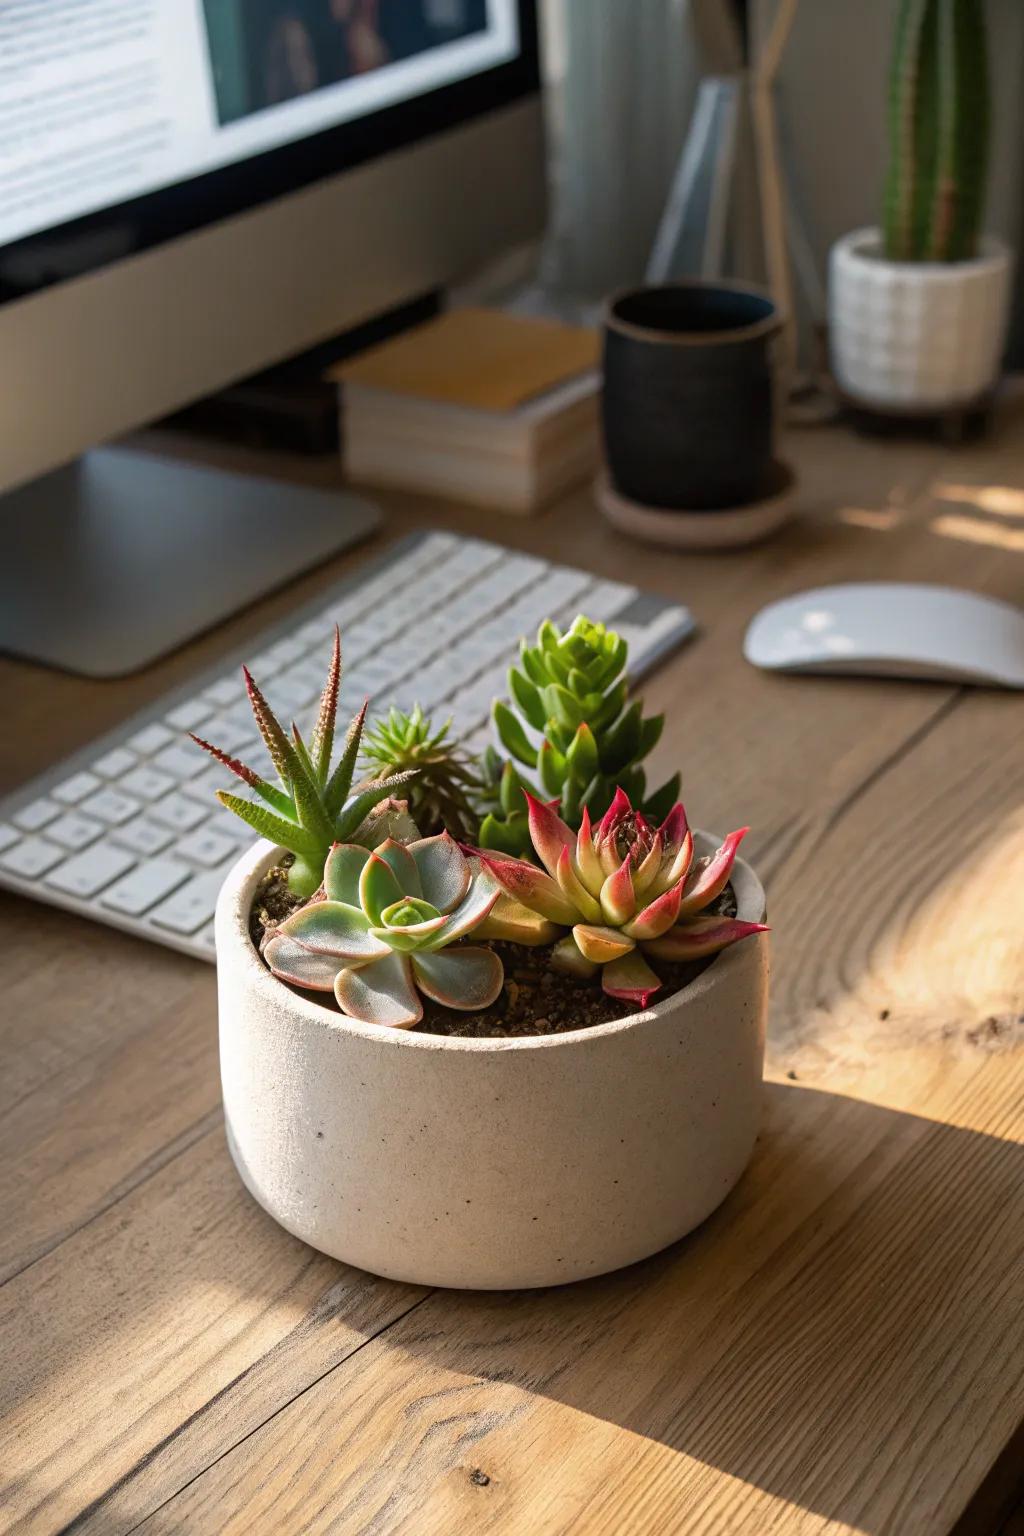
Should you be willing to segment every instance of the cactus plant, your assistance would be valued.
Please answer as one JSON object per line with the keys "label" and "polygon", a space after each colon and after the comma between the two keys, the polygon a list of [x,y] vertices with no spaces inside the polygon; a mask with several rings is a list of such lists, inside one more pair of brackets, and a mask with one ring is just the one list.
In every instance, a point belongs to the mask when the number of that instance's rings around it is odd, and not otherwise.
{"label": "cactus plant", "polygon": [[971,258],[975,253],[985,197],[990,113],[984,0],[900,0],[891,66],[889,111],[890,157],[885,200],[885,254],[890,260],[950,262]]}
{"label": "cactus plant", "polygon": [[321,884],[325,860],[333,842],[354,839],[368,814],[396,788],[414,778],[411,770],[381,778],[351,790],[366,712],[366,703],[350,724],[340,759],[331,767],[341,670],[340,636],[336,626],[332,655],[310,747],[294,723],[288,736],[245,666],[242,670],[254,718],[277,772],[280,787],[270,784],[253,769],[192,732],[191,739],[256,793],[264,805],[219,789],[217,799],[261,835],[288,848],[295,856],[287,880],[294,895],[311,896]]}
{"label": "cactus plant", "polygon": [[315,899],[282,922],[264,941],[263,957],[275,976],[312,990],[332,991],[344,1013],[361,1021],[408,1029],[423,1017],[421,994],[450,1008],[478,1011],[493,1002],[504,984],[501,959],[489,948],[458,943],[485,920],[498,898],[499,888],[483,871],[475,870],[451,837],[446,833],[405,845],[389,839],[373,851],[342,842],[331,848],[324,870],[325,899]]}
{"label": "cactus plant", "polygon": [[410,714],[392,707],[387,716],[377,720],[363,733],[362,750],[371,781],[414,769],[417,775],[408,786],[409,811],[423,835],[433,835],[447,829],[459,842],[476,837],[477,819],[470,796],[480,788],[478,779],[457,740],[450,737],[451,719],[435,729],[418,704]]}
{"label": "cactus plant", "polygon": [[564,821],[577,829],[584,810],[597,819],[609,809],[617,783],[653,820],[665,815],[679,791],[678,774],[648,797],[642,761],[660,738],[664,716],[643,717],[641,700],[628,703],[627,644],[625,638],[580,615],[564,635],[549,619],[539,627],[536,646],[521,642],[521,665],[508,671],[511,702],[496,701],[492,714],[500,740],[513,759],[537,777],[525,780],[512,760],[503,762],[491,748],[482,764],[490,802],[478,833],[481,847],[517,855],[527,854],[530,844],[526,795],[556,798]]}
{"label": "cactus plant", "polygon": [[744,828],[730,834],[713,856],[693,861],[693,838],[682,805],[676,803],[658,829],[634,808],[620,786],[607,812],[593,828],[585,806],[577,833],[549,806],[527,793],[529,833],[543,870],[528,861],[480,853],[480,862],[510,899],[548,923],[572,930],[557,941],[551,956],[552,967],[585,979],[600,970],[604,992],[642,1008],[663,984],[646,958],[671,962],[691,961],[709,956],[750,935],[764,930],[765,925],[705,912],[727,885]]}

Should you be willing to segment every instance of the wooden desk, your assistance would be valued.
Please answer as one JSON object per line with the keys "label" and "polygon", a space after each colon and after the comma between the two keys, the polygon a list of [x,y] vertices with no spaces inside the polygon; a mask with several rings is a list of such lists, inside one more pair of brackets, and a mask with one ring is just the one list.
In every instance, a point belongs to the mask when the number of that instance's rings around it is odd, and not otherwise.
{"label": "wooden desk", "polygon": [[[0,1461],[5,1529],[98,1533],[499,1533],[503,1536],[851,1532],[908,1536],[997,1529],[1024,1478],[1024,1220],[1024,704],[1020,697],[944,686],[766,677],[740,659],[746,622],[766,600],[814,583],[881,576],[946,580],[1007,596],[1024,597],[1024,395],[1009,400],[992,441],[960,449],[870,443],[829,427],[794,437],[806,518],[755,553],[696,558],[637,548],[606,529],[583,491],[539,521],[505,520],[395,496],[393,532],[422,522],[481,532],[685,598],[703,632],[649,682],[650,705],[673,709],[655,767],[682,766],[688,808],[707,827],[751,821],[750,854],[768,885],[776,958],[765,1128],[751,1167],[732,1197],[700,1231],[659,1257],[614,1276],[542,1294],[428,1293],[343,1267],[286,1236],[244,1193],[225,1152],[219,1107],[213,969],[43,907],[3,898],[4,976],[0,1224]],[[140,678],[100,685],[2,664],[7,786],[70,750],[358,562],[356,554],[300,583]],[[191,447],[205,457],[330,482],[335,469]]]}

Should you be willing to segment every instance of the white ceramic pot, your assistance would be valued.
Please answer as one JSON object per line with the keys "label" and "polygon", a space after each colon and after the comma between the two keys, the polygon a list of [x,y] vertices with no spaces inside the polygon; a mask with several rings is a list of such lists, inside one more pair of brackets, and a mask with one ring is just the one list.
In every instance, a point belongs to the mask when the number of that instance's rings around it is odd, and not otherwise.
{"label": "white ceramic pot", "polygon": [[[759,1118],[769,962],[765,933],[728,948],[691,986],[642,1012],[612,1023],[545,1038],[465,1039],[414,1033],[356,1022],[292,992],[266,969],[248,937],[249,912],[257,883],[280,852],[261,842],[241,858],[223,887],[216,914],[221,1066],[228,1143],[240,1176],[255,1197],[285,1229],[330,1255],[378,1274],[418,1284],[479,1288],[534,1287],[584,1278],[639,1260],[683,1236],[712,1212],[738,1181],[753,1149]],[[741,918],[760,921],[765,909],[763,890],[750,868],[738,860],[732,876]],[[719,841],[704,837],[704,852]]]}
{"label": "white ceramic pot", "polygon": [[881,257],[881,233],[876,229],[861,229],[845,236],[833,246],[830,259],[829,324],[832,371],[840,391],[851,400],[869,407],[907,412],[955,407],[982,400],[998,378],[1008,323],[1013,262],[1009,248],[990,236],[982,241],[982,254],[975,259],[953,263],[895,262]]}

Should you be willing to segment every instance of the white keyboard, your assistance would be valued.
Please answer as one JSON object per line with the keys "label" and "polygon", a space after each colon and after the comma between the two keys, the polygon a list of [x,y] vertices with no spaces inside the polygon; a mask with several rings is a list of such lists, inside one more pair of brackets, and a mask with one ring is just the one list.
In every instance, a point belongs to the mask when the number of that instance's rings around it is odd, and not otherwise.
{"label": "white keyboard", "polygon": [[506,693],[506,672],[522,636],[532,636],[546,615],[565,626],[580,611],[619,630],[630,642],[629,674],[635,681],[693,630],[686,608],[622,582],[606,580],[475,539],[434,532],[403,540],[375,563],[200,676],[0,802],[0,887],[59,906],[207,960],[214,959],[213,913],[221,882],[243,849],[254,841],[251,830],[214,800],[214,790],[239,784],[183,735],[193,729],[261,772],[273,772],[255,727],[239,669],[245,660],[274,708],[288,720],[313,715],[322,689],[335,622],[341,628],[344,669],[338,721],[345,724],[367,695],[408,710],[417,702],[439,719],[450,715],[474,752],[489,741],[491,700]]}

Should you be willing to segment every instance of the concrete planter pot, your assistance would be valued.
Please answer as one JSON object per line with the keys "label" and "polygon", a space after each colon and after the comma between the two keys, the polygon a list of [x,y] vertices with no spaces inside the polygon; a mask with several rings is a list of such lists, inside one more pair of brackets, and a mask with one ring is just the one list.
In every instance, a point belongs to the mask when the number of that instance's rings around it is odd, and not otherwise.
{"label": "concrete planter pot", "polygon": [[946,409],[973,404],[984,398],[998,379],[1008,323],[1013,260],[1009,249],[991,236],[982,241],[982,253],[976,259],[948,264],[888,261],[881,256],[881,235],[877,229],[861,229],[845,236],[833,246],[830,259],[829,320],[832,369],[839,390],[855,403],[885,411],[910,412]]}
{"label": "concrete planter pot", "polygon": [[[384,1276],[419,1284],[479,1288],[535,1287],[592,1276],[639,1260],[678,1239],[707,1217],[736,1184],[750,1156],[758,1128],[768,984],[767,935],[747,939],[722,953],[692,985],[643,1012],[609,1024],[549,1037],[473,1040],[412,1033],[355,1022],[292,992],[268,972],[248,938],[249,915],[256,884],[280,852],[262,842],[242,856],[222,890],[216,914],[221,1067],[228,1142],[239,1173],[256,1200],[288,1231],[330,1255]],[[732,877],[742,919],[763,919],[764,893],[753,871],[739,860]],[[698,848],[708,852],[719,841],[698,833]]]}

